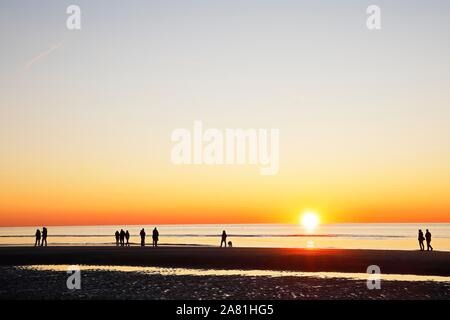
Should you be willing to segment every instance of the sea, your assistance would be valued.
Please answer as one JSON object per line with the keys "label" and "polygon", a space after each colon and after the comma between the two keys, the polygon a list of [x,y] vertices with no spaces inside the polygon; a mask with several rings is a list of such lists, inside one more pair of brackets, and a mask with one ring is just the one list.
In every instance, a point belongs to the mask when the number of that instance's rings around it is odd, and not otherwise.
{"label": "sea", "polygon": [[[417,238],[418,229],[429,229],[432,235],[432,240],[431,244],[436,251],[450,251],[450,223],[353,223],[351,224],[323,224],[312,230],[308,230],[301,225],[289,224],[200,224],[178,225],[114,225],[92,226],[46,226],[48,230],[48,245],[71,246],[94,246],[115,245],[114,231],[128,230],[131,236],[130,241],[131,245],[138,245],[140,241],[139,232],[143,227],[147,234],[147,243],[151,243],[151,235],[153,228],[157,227],[160,235],[160,245],[173,246],[219,246],[223,229],[228,235],[227,241],[231,241],[234,247],[308,248],[366,249],[409,250],[419,250]],[[33,246],[36,229],[42,229],[42,225],[32,227],[0,227],[0,246]]]}

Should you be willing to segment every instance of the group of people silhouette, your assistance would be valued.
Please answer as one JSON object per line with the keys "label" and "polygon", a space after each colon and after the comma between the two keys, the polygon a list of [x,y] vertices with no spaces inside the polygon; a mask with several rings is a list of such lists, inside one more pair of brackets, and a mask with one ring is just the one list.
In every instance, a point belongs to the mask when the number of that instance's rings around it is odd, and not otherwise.
{"label": "group of people silhouette", "polygon": [[35,237],[35,247],[38,246],[44,246],[44,242],[46,247],[47,245],[47,228],[45,227],[43,227],[42,232],[38,229],[36,230]]}
{"label": "group of people silhouette", "polygon": [[426,239],[427,247],[427,251],[433,251],[433,247],[431,245],[431,238],[432,236],[429,230],[427,228],[426,230],[425,237],[421,229],[419,229],[418,232],[418,239],[419,243],[420,251],[424,251],[425,250],[424,246],[424,242]]}
{"label": "group of people silhouette", "polygon": [[131,245],[129,243],[130,234],[128,230],[126,230],[126,233],[122,228],[119,233],[119,231],[116,231],[115,234],[116,246],[127,246]]}
{"label": "group of people silhouette", "polygon": [[[418,231],[418,239],[419,243],[420,251],[425,251],[424,241],[426,241],[427,247],[427,251],[433,251],[433,247],[431,245],[431,240],[432,236],[429,230],[427,228],[425,236],[420,228]],[[122,228],[119,233],[119,231],[115,231],[115,236],[116,246],[130,246],[130,234],[128,230],[124,231]],[[36,230],[35,237],[35,242],[34,246],[47,246],[47,228],[43,226],[42,232],[38,229]],[[222,231],[220,247],[232,247],[232,242],[227,240],[228,235],[225,230]],[[157,248],[159,239],[159,232],[155,226],[152,233],[152,246]],[[143,227],[140,232],[141,246],[145,246],[146,233]]]}
{"label": "group of people silhouette", "polygon": [[[124,231],[122,228],[121,231],[116,231],[115,234],[116,246],[130,246],[129,240],[130,238],[130,234],[128,230]],[[159,232],[156,227],[153,229],[152,236],[152,246],[157,247],[159,239]],[[146,233],[143,227],[140,232],[141,242],[141,246],[145,246],[145,243]]]}

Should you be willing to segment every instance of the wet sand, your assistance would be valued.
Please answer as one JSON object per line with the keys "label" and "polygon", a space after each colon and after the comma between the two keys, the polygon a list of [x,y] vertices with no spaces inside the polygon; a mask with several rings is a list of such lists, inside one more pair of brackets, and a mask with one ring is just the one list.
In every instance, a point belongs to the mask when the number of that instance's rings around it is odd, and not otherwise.
{"label": "wet sand", "polygon": [[433,252],[377,250],[319,249],[242,248],[181,247],[111,247],[90,246],[68,247],[56,246],[54,247],[0,247],[0,265],[7,266],[61,264],[144,266],[213,269],[274,270],[316,272],[340,272],[365,273],[368,265],[379,265],[383,274],[400,274],[450,276],[450,252]]}
{"label": "wet sand", "polygon": [[360,299],[380,299],[384,300],[399,299],[412,299],[416,300],[437,299],[450,300],[450,283],[446,282],[414,281],[382,281],[380,290],[367,290],[366,281],[336,278],[328,279],[313,277],[224,276],[207,276],[148,274],[137,272],[98,271],[90,270],[81,272],[81,290],[68,290],[66,284],[68,274],[64,271],[46,271],[26,269],[22,267],[0,266],[0,299],[77,300],[107,299],[118,300],[130,299],[135,300],[145,299],[160,300],[186,299],[191,300],[217,300],[240,299],[251,300],[255,299],[264,300],[274,300],[278,299],[291,300],[343,299],[347,300]]}

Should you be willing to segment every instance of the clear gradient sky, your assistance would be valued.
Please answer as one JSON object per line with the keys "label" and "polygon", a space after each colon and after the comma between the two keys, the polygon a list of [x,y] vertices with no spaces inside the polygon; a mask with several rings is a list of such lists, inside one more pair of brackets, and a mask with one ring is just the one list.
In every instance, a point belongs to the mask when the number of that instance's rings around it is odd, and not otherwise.
{"label": "clear gradient sky", "polygon": [[[107,0],[47,1],[0,0],[0,226],[173,223],[296,223],[300,212],[308,208],[319,212],[323,222],[450,222],[450,1],[359,1],[241,0],[115,1]],[[191,128],[194,120],[202,120],[207,127],[226,128],[280,128],[280,170],[277,176],[261,176],[255,166],[175,166],[170,162],[171,132],[178,127]],[[371,4],[380,5],[382,12],[382,30],[370,32],[366,27],[366,7]],[[66,7],[71,4],[80,5],[82,12],[82,31],[66,30]]]}

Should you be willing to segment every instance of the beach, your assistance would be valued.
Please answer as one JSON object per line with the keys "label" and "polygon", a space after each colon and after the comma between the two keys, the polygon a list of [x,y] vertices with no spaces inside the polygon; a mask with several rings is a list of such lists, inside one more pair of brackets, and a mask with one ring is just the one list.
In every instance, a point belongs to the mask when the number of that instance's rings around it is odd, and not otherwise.
{"label": "beach", "polygon": [[[418,280],[382,280],[381,290],[369,290],[365,278],[356,279],[346,278],[346,274],[355,273],[363,275],[369,265],[379,265],[382,274],[450,277],[450,252],[390,251],[386,250],[304,249],[178,247],[84,247],[0,247],[0,298],[5,299],[450,299],[450,278],[444,281]],[[66,286],[68,265],[92,266],[81,270],[82,290],[68,290]],[[228,273],[223,270],[248,270],[248,274]],[[264,273],[263,270],[288,272],[285,275]],[[321,273],[333,273],[332,277],[317,275]],[[305,272],[301,276],[289,272]]]}
{"label": "beach", "polygon": [[43,265],[62,264],[149,266],[211,269],[277,270],[315,272],[347,272],[366,273],[367,266],[378,265],[382,273],[391,274],[400,274],[450,276],[450,252],[430,252],[387,250],[316,249],[251,248],[172,247],[114,247],[87,246],[71,247],[56,246],[56,247],[0,247],[0,265],[28,265],[39,264]]}

